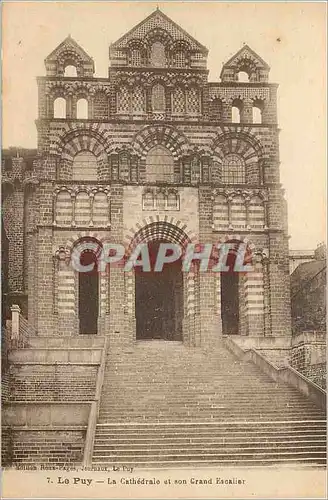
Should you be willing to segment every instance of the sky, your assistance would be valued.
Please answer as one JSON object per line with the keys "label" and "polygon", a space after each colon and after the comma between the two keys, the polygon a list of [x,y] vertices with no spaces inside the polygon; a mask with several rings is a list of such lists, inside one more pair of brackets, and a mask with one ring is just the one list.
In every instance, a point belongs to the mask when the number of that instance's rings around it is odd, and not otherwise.
{"label": "sky", "polygon": [[326,3],[288,2],[281,3],[197,2],[88,2],[4,2],[3,7],[3,27],[2,36],[3,58],[3,123],[2,148],[16,146],[30,148],[36,148],[37,89],[36,76],[45,75],[44,58],[70,34],[95,60],[96,76],[108,77],[108,46],[150,14],[157,6],[190,34],[209,49],[208,63],[209,81],[218,81],[222,65],[246,43],[271,66],[270,82],[278,83],[278,118],[280,131],[280,158],[281,181],[286,191],[289,219],[290,249],[313,249],[320,241],[325,241],[326,185]]}

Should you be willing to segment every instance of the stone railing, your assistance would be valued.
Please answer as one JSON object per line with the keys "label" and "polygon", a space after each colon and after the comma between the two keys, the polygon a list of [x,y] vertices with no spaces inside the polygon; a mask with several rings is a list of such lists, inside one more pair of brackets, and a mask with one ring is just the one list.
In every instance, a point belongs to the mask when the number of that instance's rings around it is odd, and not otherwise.
{"label": "stone railing", "polygon": [[229,337],[224,340],[227,346],[237,357],[247,361],[251,361],[276,382],[284,382],[293,387],[316,404],[320,408],[324,410],[326,409],[326,391],[290,366],[279,368],[269,361],[260,353],[254,349],[249,349],[245,350],[230,338]]}
{"label": "stone railing", "polygon": [[105,339],[99,368],[97,376],[95,396],[95,400],[91,404],[88,421],[88,425],[86,435],[84,452],[83,463],[84,466],[90,466],[92,461],[92,456],[93,452],[95,435],[97,422],[99,414],[101,394],[104,378],[105,369],[107,354],[109,342],[109,337],[105,335]]}
{"label": "stone railing", "polygon": [[28,341],[29,337],[36,334],[34,329],[29,324],[26,318],[23,317],[19,306],[14,304],[11,307],[12,318],[11,321],[10,349],[14,349],[28,347]]}

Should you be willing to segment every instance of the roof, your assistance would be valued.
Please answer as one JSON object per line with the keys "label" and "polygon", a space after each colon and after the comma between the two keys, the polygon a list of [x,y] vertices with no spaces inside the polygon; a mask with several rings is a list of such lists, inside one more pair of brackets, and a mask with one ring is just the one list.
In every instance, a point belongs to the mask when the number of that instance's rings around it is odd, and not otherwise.
{"label": "roof", "polygon": [[242,59],[250,59],[253,61],[257,62],[257,66],[259,66],[265,69],[269,70],[270,68],[268,64],[254,51],[246,44],[240,49],[240,50],[225,63],[223,67],[233,67],[238,63],[236,62]]}
{"label": "roof", "polygon": [[202,51],[200,52],[208,53],[208,49],[167,16],[158,8],[146,18],[121,37],[115,42],[111,44],[111,48],[123,48],[130,40],[143,38],[147,32],[151,31],[154,27],[165,29],[163,30],[168,31],[174,40],[183,40],[189,43],[192,49]]}
{"label": "roof", "polygon": [[82,59],[87,62],[93,63],[93,61],[92,57],[88,55],[86,51],[70,36],[72,35],[69,35],[45,58],[45,62],[48,62],[57,58],[59,54],[63,52],[68,49],[72,49],[79,54]]}

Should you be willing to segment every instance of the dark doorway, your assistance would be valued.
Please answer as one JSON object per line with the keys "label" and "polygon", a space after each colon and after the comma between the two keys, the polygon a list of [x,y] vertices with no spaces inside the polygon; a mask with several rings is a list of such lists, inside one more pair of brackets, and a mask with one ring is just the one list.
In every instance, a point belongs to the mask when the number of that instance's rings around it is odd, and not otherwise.
{"label": "dark doorway", "polygon": [[221,275],[221,306],[222,330],[224,335],[239,334],[239,276],[237,272],[223,272]]}
{"label": "dark doorway", "polygon": [[156,339],[176,341],[182,341],[183,296],[183,279],[180,260],[170,264],[165,264],[161,272],[153,272],[160,242],[148,243],[151,265],[151,272],[144,272],[136,268],[135,276],[136,290],[136,334],[137,340],[145,340]]}
{"label": "dark doorway", "polygon": [[99,304],[99,279],[96,261],[96,256],[94,252],[86,250],[81,254],[81,264],[86,265],[94,263],[94,267],[92,271],[88,272],[79,272],[79,330],[80,334],[97,334],[97,327]]}

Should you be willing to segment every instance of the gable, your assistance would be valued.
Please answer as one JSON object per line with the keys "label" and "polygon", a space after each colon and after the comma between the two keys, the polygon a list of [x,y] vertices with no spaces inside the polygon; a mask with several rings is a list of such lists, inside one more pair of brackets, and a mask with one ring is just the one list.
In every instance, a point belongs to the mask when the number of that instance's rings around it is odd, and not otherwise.
{"label": "gable", "polygon": [[233,56],[223,65],[227,68],[234,67],[239,67],[243,61],[249,61],[250,63],[258,68],[269,70],[270,69],[267,63],[258,55],[247,45],[245,45]]}
{"label": "gable", "polygon": [[123,49],[127,47],[132,40],[142,40],[154,30],[164,30],[170,38],[172,43],[179,41],[185,42],[189,46],[191,50],[207,54],[208,52],[207,48],[202,45],[178,25],[159,10],[159,8],[148,17],[111,45],[111,49]]}
{"label": "gable", "polygon": [[45,58],[45,63],[50,62],[62,57],[66,53],[73,53],[77,55],[81,61],[88,63],[93,63],[93,60],[79,44],[69,35],[63,42],[59,45]]}

